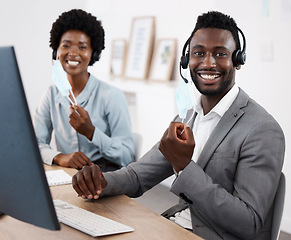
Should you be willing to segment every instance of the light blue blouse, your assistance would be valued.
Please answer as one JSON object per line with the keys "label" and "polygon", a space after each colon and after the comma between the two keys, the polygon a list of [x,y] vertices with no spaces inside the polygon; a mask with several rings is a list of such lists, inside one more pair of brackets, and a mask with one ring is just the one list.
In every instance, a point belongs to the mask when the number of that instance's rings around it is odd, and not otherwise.
{"label": "light blue blouse", "polygon": [[[95,161],[102,157],[112,162],[121,166],[126,166],[135,159],[134,154],[134,144],[132,136],[130,119],[126,100],[122,91],[106,83],[101,81],[90,75],[87,83],[84,89],[76,98],[78,104],[88,112],[92,123],[96,127],[91,141],[84,136],[78,133],[69,123],[69,118],[70,112],[69,108],[70,104],[69,100],[60,93],[55,85],[51,86],[42,98],[38,106],[34,115],[34,126],[42,158],[45,163],[51,165],[54,157],[60,153],[68,154],[79,151],[83,152],[91,161]],[[56,149],[50,146],[52,135],[54,131]]]}

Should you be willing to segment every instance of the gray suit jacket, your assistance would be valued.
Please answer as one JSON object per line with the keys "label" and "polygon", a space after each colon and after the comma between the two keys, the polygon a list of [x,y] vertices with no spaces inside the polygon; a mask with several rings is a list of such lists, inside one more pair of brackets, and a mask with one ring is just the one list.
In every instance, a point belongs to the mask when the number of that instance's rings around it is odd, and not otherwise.
{"label": "gray suit jacket", "polygon": [[[186,202],[190,208],[192,220],[193,230],[196,234],[207,239],[218,239],[211,236],[213,231],[223,239],[247,239],[266,240],[270,239],[271,222],[273,211],[273,202],[280,177],[284,158],[285,144],[284,135],[279,125],[272,116],[240,89],[239,94],[229,109],[224,115],[209,138],[197,162],[191,162],[176,179],[173,183],[170,190]],[[103,174],[108,181],[108,185],[102,195],[126,194],[131,197],[136,197],[140,195],[174,173],[172,167],[158,149],[158,143],[139,160],[120,170]],[[193,125],[193,120],[189,125]]]}

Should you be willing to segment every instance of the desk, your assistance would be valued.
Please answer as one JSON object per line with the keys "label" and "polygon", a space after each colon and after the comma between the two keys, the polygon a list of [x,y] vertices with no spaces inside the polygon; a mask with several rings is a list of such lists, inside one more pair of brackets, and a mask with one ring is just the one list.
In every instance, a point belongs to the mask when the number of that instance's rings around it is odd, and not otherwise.
{"label": "desk", "polygon": [[[155,213],[127,196],[123,195],[101,198],[97,200],[85,200],[78,197],[71,184],[67,185],[56,186],[50,187],[52,196],[55,199],[60,199],[75,205],[124,224],[132,227],[136,230],[134,232],[100,237],[97,239],[128,240],[158,240],[185,239],[199,240],[201,238],[186,230],[180,227],[174,223]],[[75,229],[69,227],[61,223],[61,231],[51,231],[25,223],[8,216],[2,216],[0,224],[0,240],[16,240],[14,239],[29,240],[34,239],[39,240],[63,240],[72,239],[77,240],[96,239]],[[76,169],[62,168],[58,166],[47,166],[46,164],[45,169],[50,170],[64,169],[67,173],[71,175],[75,174]]]}

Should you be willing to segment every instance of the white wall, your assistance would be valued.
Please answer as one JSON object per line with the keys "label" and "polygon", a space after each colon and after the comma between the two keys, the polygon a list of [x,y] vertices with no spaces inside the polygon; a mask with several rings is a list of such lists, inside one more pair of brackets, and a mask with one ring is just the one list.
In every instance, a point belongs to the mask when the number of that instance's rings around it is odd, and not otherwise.
{"label": "white wall", "polygon": [[[290,145],[291,137],[290,115],[286,112],[291,102],[290,86],[291,78],[289,74],[291,46],[291,0],[207,0],[203,1],[185,0],[102,0],[64,0],[60,1],[56,0],[45,1],[35,0],[20,1],[12,0],[0,0],[0,46],[9,45],[15,46],[22,76],[31,112],[34,111],[41,96],[51,82],[51,51],[49,47],[49,33],[51,25],[62,12],[75,8],[81,8],[92,13],[102,20],[106,35],[106,48],[102,55],[101,60],[92,67],[91,72],[101,79],[108,80],[111,40],[115,38],[122,38],[129,39],[131,21],[133,17],[142,16],[156,16],[156,38],[178,38],[178,44],[177,56],[179,58],[184,42],[192,31],[198,15],[209,10],[219,10],[232,16],[245,34],[247,39],[247,63],[237,74],[237,83],[273,115],[281,125],[285,133],[286,139],[286,156],[283,170],[286,174],[287,182],[286,203],[282,223],[283,230],[291,233],[291,193],[289,185],[291,181]],[[267,3],[268,15],[264,14],[265,9]],[[178,79],[178,70],[175,75]]]}

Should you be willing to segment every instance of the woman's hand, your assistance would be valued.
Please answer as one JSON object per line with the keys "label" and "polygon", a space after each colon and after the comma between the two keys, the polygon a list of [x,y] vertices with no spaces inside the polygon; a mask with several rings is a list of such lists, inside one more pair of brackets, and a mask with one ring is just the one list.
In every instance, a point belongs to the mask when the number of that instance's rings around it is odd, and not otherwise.
{"label": "woman's hand", "polygon": [[87,137],[90,141],[92,140],[95,129],[95,128],[92,123],[89,115],[87,111],[80,106],[78,105],[71,105],[70,108],[71,113],[69,117],[69,122],[74,129],[79,133]]}

